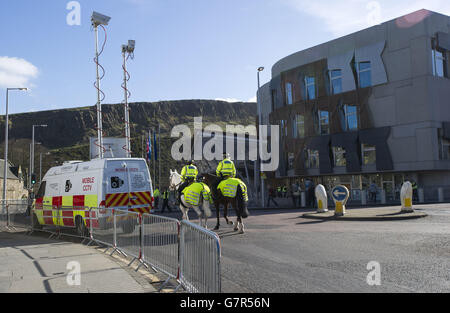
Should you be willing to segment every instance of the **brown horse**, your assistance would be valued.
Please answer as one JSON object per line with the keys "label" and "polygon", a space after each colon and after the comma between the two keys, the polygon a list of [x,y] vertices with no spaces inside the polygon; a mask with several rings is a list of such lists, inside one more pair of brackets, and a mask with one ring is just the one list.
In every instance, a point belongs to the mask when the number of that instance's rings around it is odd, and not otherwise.
{"label": "brown horse", "polygon": [[236,212],[237,220],[234,228],[234,232],[239,230],[239,233],[244,233],[244,225],[242,222],[242,218],[247,218],[249,214],[247,208],[246,203],[242,200],[243,198],[241,189],[239,187],[235,197],[233,198],[223,196],[221,192],[217,188],[217,184],[218,178],[216,175],[209,173],[203,175],[204,177],[204,182],[210,187],[213,200],[216,211],[217,219],[217,223],[214,230],[219,230],[220,226],[220,206],[223,205],[224,207],[224,217],[228,225],[233,225],[233,222],[228,219],[228,206],[230,205],[234,208]]}

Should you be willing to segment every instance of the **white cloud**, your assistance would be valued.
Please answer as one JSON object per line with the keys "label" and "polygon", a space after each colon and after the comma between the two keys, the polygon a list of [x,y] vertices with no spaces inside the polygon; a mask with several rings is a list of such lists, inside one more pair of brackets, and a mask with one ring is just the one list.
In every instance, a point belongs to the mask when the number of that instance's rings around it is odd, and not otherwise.
{"label": "white cloud", "polygon": [[237,102],[242,102],[244,101],[234,98],[215,98],[216,101],[223,101],[232,103]]}
{"label": "white cloud", "polygon": [[31,63],[23,59],[14,57],[0,56],[0,87],[31,87],[30,81],[38,76],[39,72],[38,68]]}
{"label": "white cloud", "polygon": [[253,97],[246,101],[249,102],[257,102],[257,97],[255,96]]}
{"label": "white cloud", "polygon": [[344,1],[326,0],[315,1],[307,0],[284,0],[285,3],[299,11],[319,19],[323,23],[326,30],[337,36],[341,36],[396,18],[413,12],[422,9],[426,9],[445,14],[450,15],[450,1],[446,0],[399,0],[395,1],[387,0],[380,0],[376,1],[370,0],[348,0]]}

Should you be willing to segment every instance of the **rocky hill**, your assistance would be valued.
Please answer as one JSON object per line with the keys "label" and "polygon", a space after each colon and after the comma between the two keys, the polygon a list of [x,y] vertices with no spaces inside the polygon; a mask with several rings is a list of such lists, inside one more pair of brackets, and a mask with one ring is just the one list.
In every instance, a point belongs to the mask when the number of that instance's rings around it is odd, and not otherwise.
{"label": "rocky hill", "polygon": [[[35,146],[35,171],[39,181],[39,157],[42,152],[42,177],[47,169],[66,160],[89,160],[89,137],[97,137],[96,126],[97,121],[96,112],[96,107],[87,107],[37,112],[9,115],[9,159],[14,165],[19,166],[25,171],[29,168],[29,150],[32,133],[32,125],[47,124],[48,128],[35,128],[35,141],[42,143]],[[133,157],[142,157],[142,136],[148,129],[161,127],[162,165],[164,172],[170,167],[179,167],[179,165],[170,158],[170,150],[171,144],[175,139],[170,138],[170,132],[175,125],[184,124],[193,125],[194,117],[202,116],[204,125],[211,123],[222,125],[229,124],[239,124],[246,125],[255,124],[257,112],[256,103],[232,103],[210,100],[184,100],[180,101],[166,101],[151,103],[130,103],[130,113]],[[123,137],[124,130],[123,117],[123,104],[102,105],[104,137]],[[3,158],[4,150],[4,115],[0,119],[0,136],[2,143],[0,150],[0,158]]]}

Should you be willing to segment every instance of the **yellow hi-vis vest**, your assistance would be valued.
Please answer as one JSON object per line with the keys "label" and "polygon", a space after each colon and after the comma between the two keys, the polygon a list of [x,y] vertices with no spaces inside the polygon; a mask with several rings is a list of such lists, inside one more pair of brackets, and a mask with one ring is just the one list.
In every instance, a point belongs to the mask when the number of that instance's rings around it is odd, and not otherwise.
{"label": "yellow hi-vis vest", "polygon": [[245,201],[249,201],[248,200],[247,188],[244,182],[237,178],[230,178],[223,181],[219,184],[218,189],[222,192],[223,196],[233,198],[236,198],[237,188],[240,184],[243,195]]}
{"label": "yellow hi-vis vest", "polygon": [[196,166],[192,165],[188,165],[184,166],[181,172],[182,180],[185,181],[187,177],[188,178],[196,178],[198,174],[198,170]]}
{"label": "yellow hi-vis vest", "polygon": [[216,175],[219,176],[220,176],[221,173],[224,176],[229,176],[234,178],[236,175],[236,171],[234,163],[228,158],[226,158],[218,164],[216,171]]}
{"label": "yellow hi-vis vest", "polygon": [[200,196],[202,195],[204,200],[207,201],[212,202],[212,200],[211,193],[209,188],[206,184],[202,183],[195,182],[189,186],[184,189],[183,192],[185,201],[191,205],[196,206],[198,206],[200,202]]}

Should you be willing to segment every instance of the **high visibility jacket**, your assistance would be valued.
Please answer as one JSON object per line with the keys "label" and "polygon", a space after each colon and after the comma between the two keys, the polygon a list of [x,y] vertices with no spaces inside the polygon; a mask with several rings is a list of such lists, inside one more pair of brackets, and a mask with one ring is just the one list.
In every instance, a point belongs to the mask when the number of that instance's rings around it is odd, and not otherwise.
{"label": "high visibility jacket", "polygon": [[218,164],[216,171],[216,175],[219,176],[222,174],[224,176],[229,176],[233,178],[236,176],[236,169],[234,163],[228,158],[226,158]]}
{"label": "high visibility jacket", "polygon": [[241,188],[243,195],[245,201],[249,201],[248,200],[247,188],[244,182],[237,178],[230,178],[223,181],[218,185],[218,189],[222,192],[223,196],[233,198],[237,197],[236,196],[238,186],[241,186]]}
{"label": "high visibility jacket", "polygon": [[212,203],[212,199],[210,190],[208,186],[206,184],[202,183],[195,182],[183,190],[184,198],[185,201],[190,204],[194,206],[198,206],[200,202],[200,197],[203,196],[203,199]]}
{"label": "high visibility jacket", "polygon": [[153,193],[154,198],[156,198],[160,196],[160,193],[158,189],[155,189]]}
{"label": "high visibility jacket", "polygon": [[282,188],[283,192],[287,192],[287,187],[285,186]]}
{"label": "high visibility jacket", "polygon": [[169,193],[168,191],[164,191],[163,194],[163,199],[166,200],[168,199],[170,194]]}
{"label": "high visibility jacket", "polygon": [[196,166],[192,165],[188,165],[184,166],[181,172],[182,180],[185,181],[186,181],[187,178],[195,179],[198,175],[198,170]]}
{"label": "high visibility jacket", "polygon": [[412,184],[412,189],[414,190],[418,188],[417,184],[418,183],[414,182]]}

